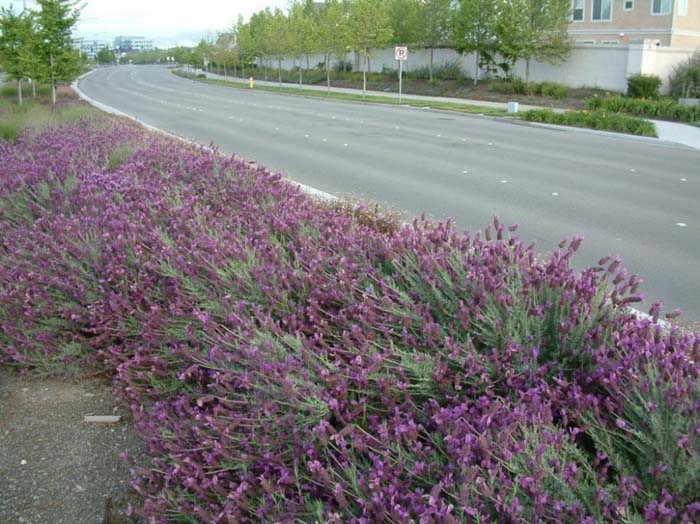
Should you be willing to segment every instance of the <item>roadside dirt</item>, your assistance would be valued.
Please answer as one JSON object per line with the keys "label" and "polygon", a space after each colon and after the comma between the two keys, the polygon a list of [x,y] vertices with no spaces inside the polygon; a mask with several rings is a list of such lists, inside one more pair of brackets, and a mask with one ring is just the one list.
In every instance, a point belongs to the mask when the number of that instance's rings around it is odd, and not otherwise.
{"label": "roadside dirt", "polygon": [[[138,456],[142,444],[132,427],[128,410],[118,404],[107,381],[98,379],[72,381],[38,378],[22,378],[13,372],[0,369],[0,524],[123,524],[135,522],[126,516],[128,501],[134,495],[129,486],[129,468],[120,455],[128,450],[131,456]],[[83,418],[90,415],[118,415],[122,418],[118,424],[83,423]]]}

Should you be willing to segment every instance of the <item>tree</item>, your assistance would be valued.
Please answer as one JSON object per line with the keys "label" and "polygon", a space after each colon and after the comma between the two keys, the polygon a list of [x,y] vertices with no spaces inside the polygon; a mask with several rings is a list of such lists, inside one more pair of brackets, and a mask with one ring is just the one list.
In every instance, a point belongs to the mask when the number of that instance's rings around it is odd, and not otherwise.
{"label": "tree", "polygon": [[421,0],[390,0],[388,3],[388,9],[392,23],[393,39],[395,43],[407,45],[412,44],[418,44],[421,39],[421,33],[423,22],[421,19],[422,11]]}
{"label": "tree", "polygon": [[500,10],[503,0],[460,0],[457,8],[453,14],[452,26],[455,49],[461,53],[476,53],[476,60],[474,78],[474,84],[478,82],[480,68],[490,69],[493,67],[498,49],[496,29]]}
{"label": "tree", "polygon": [[432,83],[433,77],[434,48],[449,42],[451,35],[452,11],[452,0],[423,0],[420,7],[419,19],[421,23],[418,42],[420,46],[429,49],[430,53],[429,60],[429,72],[430,80]]}
{"label": "tree", "polygon": [[273,15],[269,8],[252,15],[249,24],[251,40],[251,45],[253,50],[253,56],[260,59],[263,65],[264,71],[264,78],[266,82],[268,78],[268,65],[267,60],[272,56],[270,37],[270,20]]}
{"label": "tree", "polygon": [[291,56],[298,60],[299,64],[299,85],[303,84],[303,78],[302,57],[306,54],[308,67],[308,55],[318,49],[316,20],[314,16],[308,12],[305,4],[295,2],[292,6],[290,11],[288,20],[289,26],[289,48]]}
{"label": "tree", "polygon": [[530,63],[533,59],[556,63],[567,57],[570,50],[570,42],[567,32],[567,26],[570,20],[571,4],[570,0],[511,0],[503,4],[496,30],[499,44],[499,51],[504,60],[504,65],[508,73],[518,59],[524,59],[526,63],[526,82],[530,77]]}
{"label": "tree", "polygon": [[110,50],[106,48],[101,48],[96,54],[95,59],[97,63],[103,65],[114,64],[116,60],[114,53]]}
{"label": "tree", "polygon": [[239,16],[238,20],[233,30],[235,37],[237,55],[241,65],[243,77],[245,78],[246,74],[245,68],[247,64],[255,61],[257,51],[255,46],[255,42],[252,34],[250,24],[244,23],[242,16]]}
{"label": "tree", "polygon": [[274,12],[267,18],[265,32],[267,36],[269,44],[270,55],[276,59],[278,67],[278,80],[280,88],[282,87],[282,78],[281,74],[282,66],[282,62],[291,49],[291,44],[289,22],[284,13],[277,7]]}
{"label": "tree", "polygon": [[367,74],[369,67],[369,60],[371,56],[371,50],[382,47],[391,41],[393,34],[392,24],[389,12],[384,0],[356,0],[351,4],[350,15],[350,44],[363,59],[364,64],[363,71],[363,96],[366,95]]}
{"label": "tree", "polygon": [[56,105],[56,85],[62,81],[69,82],[75,79],[81,72],[83,62],[79,51],[74,48],[71,33],[79,18],[79,11],[76,0],[35,0],[40,8],[37,17],[40,41],[36,52],[42,61],[42,80],[52,88],[52,104]]}
{"label": "tree", "polygon": [[[0,63],[10,79],[18,82],[18,104],[23,105],[22,81],[28,78],[36,79],[39,73],[39,63],[36,56],[37,36],[33,13],[26,11],[16,15],[12,9],[2,8],[0,12]],[[35,81],[33,85],[35,90]]]}
{"label": "tree", "polygon": [[338,0],[330,0],[324,7],[319,16],[317,25],[318,31],[318,49],[324,56],[328,90],[330,90],[330,79],[331,61],[333,57],[336,57],[344,59],[347,54],[347,48],[349,44],[349,12],[346,4]]}

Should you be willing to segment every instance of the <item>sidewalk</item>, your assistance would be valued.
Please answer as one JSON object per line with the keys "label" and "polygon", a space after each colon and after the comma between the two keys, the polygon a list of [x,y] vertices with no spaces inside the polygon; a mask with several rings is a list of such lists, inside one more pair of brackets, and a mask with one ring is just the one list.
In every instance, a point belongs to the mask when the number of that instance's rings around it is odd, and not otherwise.
{"label": "sidewalk", "polygon": [[[431,101],[449,103],[458,103],[469,105],[501,109],[507,109],[507,103],[468,99],[444,97],[403,94],[401,99],[409,100]],[[282,82],[282,88],[293,88],[321,92],[328,92],[328,87],[319,85],[310,85],[294,83],[288,83]],[[205,74],[209,79],[222,80],[240,83],[247,84],[249,80],[240,78],[209,73],[198,69],[196,74]],[[348,88],[331,87],[330,91],[336,93],[350,94],[357,95],[362,93],[361,90]],[[367,90],[367,95],[389,97],[398,99],[398,94],[394,92]],[[255,80],[255,85],[270,87],[278,87],[280,82]],[[520,104],[519,109],[525,111],[533,109],[540,109],[540,107]]]}
{"label": "sidewalk", "polygon": [[659,139],[684,145],[700,150],[700,127],[680,123],[654,120],[651,120],[656,126]]}
{"label": "sidewalk", "polygon": [[[651,120],[656,126],[659,140],[676,143],[700,150],[700,127],[674,122]],[[492,108],[507,109],[507,103],[468,99],[404,94],[403,100],[413,100],[455,103]],[[195,71],[199,74],[205,74],[207,78],[247,84],[249,80],[210,73],[200,70]],[[282,83],[282,87],[324,92],[328,90],[326,86],[310,85],[300,85],[296,83]],[[331,92],[357,95],[360,91],[356,89],[331,87]],[[398,97],[397,93],[367,90],[367,94],[371,96]],[[271,87],[279,87],[279,82],[256,80],[256,85]],[[542,109],[542,107],[521,104],[519,108],[522,112],[534,109]],[[565,111],[561,109],[548,108],[557,111]]]}

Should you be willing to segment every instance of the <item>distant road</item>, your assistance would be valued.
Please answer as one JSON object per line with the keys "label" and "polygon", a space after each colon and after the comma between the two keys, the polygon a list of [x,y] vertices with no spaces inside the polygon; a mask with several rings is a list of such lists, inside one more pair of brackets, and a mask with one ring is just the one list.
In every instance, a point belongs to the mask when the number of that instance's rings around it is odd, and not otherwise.
{"label": "distant road", "polygon": [[222,151],[234,153],[282,172],[297,181],[329,193],[354,196],[386,204],[416,215],[424,212],[438,219],[453,218],[461,229],[484,228],[497,213],[506,224],[520,223],[520,236],[529,241],[536,240],[541,250],[549,249],[563,239],[580,233],[587,238],[576,262],[580,269],[608,254],[620,254],[629,270],[641,274],[645,281],[643,288],[649,298],[663,300],[668,308],[682,307],[687,318],[700,319],[700,152],[667,144],[574,131],[545,129],[516,122],[407,108],[337,102],[202,84],[180,78],[161,66],[125,66],[99,70],[79,82],[80,89],[91,97],[153,125],[205,144],[216,143]]}

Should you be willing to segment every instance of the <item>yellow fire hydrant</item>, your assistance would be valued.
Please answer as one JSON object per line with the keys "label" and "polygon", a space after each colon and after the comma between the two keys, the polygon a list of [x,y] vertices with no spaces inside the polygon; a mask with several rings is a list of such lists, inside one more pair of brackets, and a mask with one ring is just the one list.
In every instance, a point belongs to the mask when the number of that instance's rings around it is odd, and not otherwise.
{"label": "yellow fire hydrant", "polygon": [[252,89],[254,88],[254,85],[255,81],[253,77],[250,77],[249,80],[249,88]]}

